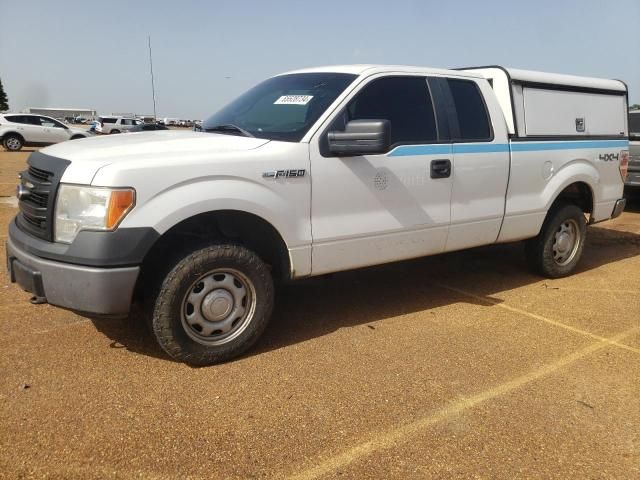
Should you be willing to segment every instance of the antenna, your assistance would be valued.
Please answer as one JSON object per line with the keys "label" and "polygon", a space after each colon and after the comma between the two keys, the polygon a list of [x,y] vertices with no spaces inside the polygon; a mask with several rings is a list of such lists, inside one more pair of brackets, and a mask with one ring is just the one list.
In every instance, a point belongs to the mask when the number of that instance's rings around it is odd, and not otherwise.
{"label": "antenna", "polygon": [[154,78],[152,58],[151,42],[151,38],[149,34],[148,39],[149,57],[150,65],[151,81],[152,91],[153,105],[154,121],[157,121],[156,114],[156,106],[155,93]]}

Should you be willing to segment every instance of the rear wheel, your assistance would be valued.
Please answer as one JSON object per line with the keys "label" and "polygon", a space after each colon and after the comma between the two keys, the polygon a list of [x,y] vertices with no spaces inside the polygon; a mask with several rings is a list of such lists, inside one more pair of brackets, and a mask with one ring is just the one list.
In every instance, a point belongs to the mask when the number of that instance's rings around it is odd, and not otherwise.
{"label": "rear wheel", "polygon": [[585,217],[581,209],[575,205],[565,204],[552,209],[549,213],[538,236],[526,242],[526,253],[529,264],[536,272],[550,278],[556,278],[569,275],[576,267],[581,257],[586,237],[586,222]]}
{"label": "rear wheel", "polygon": [[207,365],[223,362],[238,356],[254,345],[266,327],[271,315],[274,299],[274,289],[272,277],[266,265],[255,253],[241,246],[224,244],[211,246],[188,254],[167,274],[155,298],[152,319],[152,330],[161,347],[173,358],[195,365]]}
{"label": "rear wheel", "polygon": [[3,141],[3,145],[6,150],[11,151],[20,151],[23,146],[23,139],[18,135],[13,134],[9,134],[4,137]]}
{"label": "rear wheel", "polygon": [[111,134],[119,134],[120,132],[120,130],[114,129],[115,130],[111,130],[110,133]]}

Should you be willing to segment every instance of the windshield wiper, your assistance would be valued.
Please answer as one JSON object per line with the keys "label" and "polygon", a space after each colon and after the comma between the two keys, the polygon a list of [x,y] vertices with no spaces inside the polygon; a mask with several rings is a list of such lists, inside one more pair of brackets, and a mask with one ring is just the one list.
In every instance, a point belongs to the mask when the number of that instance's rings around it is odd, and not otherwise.
{"label": "windshield wiper", "polygon": [[204,129],[205,132],[214,132],[235,134],[239,134],[243,136],[250,137],[255,137],[251,133],[233,124],[224,124]]}

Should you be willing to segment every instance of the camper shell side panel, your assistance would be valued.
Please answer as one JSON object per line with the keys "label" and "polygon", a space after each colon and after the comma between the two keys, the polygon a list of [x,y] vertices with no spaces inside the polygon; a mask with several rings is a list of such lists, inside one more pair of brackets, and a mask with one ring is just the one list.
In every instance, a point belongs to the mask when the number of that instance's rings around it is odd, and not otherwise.
{"label": "camper shell side panel", "polygon": [[628,127],[626,115],[622,113],[627,111],[627,88],[623,81],[512,69],[496,66],[466,68],[465,70],[483,75],[492,86],[504,114],[510,136],[515,140],[564,139],[623,139],[628,137]]}

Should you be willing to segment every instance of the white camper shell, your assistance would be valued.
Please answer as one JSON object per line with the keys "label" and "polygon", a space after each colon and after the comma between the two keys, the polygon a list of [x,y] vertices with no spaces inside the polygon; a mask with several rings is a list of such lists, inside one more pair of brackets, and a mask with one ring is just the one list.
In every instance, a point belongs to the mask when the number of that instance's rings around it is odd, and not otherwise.
{"label": "white camper shell", "polygon": [[486,78],[493,88],[505,118],[510,136],[526,139],[559,138],[565,139],[591,137],[618,137],[622,139],[628,137],[627,113],[627,88],[623,81],[514,69],[497,66],[467,68],[466,71],[479,74]]}

